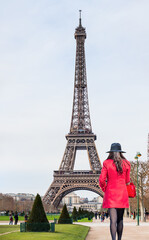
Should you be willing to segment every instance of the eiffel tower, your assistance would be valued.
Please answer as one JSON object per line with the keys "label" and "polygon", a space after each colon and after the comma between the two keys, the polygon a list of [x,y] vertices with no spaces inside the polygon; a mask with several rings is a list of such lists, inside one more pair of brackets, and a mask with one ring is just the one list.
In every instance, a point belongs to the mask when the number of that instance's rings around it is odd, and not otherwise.
{"label": "eiffel tower", "polygon": [[[76,40],[76,55],[75,70],[74,93],[71,124],[70,128],[70,132],[66,135],[67,143],[63,157],[58,171],[54,171],[54,179],[48,190],[43,198],[43,202],[57,208],[60,202],[64,196],[73,191],[80,190],[86,190],[93,191],[103,197],[103,193],[99,186],[98,180],[101,172],[101,165],[100,161],[95,144],[96,136],[92,131],[90,116],[89,107],[87,87],[86,67],[85,60],[85,50],[84,46],[86,37],[86,33],[85,28],[82,27],[81,18],[81,9],[80,11],[79,26],[75,30],[74,36]],[[74,166],[76,153],[77,150],[87,150],[89,162],[91,170],[84,170],[80,171],[74,170]]]}

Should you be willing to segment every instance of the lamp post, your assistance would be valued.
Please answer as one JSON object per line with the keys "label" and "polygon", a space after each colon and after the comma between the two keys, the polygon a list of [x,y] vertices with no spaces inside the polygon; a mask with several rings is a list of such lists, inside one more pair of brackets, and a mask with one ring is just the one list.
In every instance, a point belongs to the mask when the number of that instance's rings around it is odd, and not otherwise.
{"label": "lamp post", "polygon": [[138,175],[138,167],[139,163],[138,165],[138,159],[141,155],[140,151],[139,153],[138,151],[135,157],[135,158],[137,161],[137,224],[139,227],[139,188]]}

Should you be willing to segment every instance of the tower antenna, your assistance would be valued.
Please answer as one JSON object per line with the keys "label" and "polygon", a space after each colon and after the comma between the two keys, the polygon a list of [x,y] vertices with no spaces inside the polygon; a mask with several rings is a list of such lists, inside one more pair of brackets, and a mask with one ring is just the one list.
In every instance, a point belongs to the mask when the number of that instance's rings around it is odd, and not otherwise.
{"label": "tower antenna", "polygon": [[83,25],[81,23],[81,14],[82,10],[79,10],[79,26]]}

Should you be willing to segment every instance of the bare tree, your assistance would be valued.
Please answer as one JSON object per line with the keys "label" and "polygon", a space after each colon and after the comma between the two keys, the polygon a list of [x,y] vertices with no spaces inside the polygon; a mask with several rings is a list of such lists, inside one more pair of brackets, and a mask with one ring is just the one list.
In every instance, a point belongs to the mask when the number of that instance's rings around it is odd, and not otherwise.
{"label": "bare tree", "polygon": [[0,211],[9,211],[7,210],[13,211],[14,209],[14,202],[13,198],[9,196],[4,194],[0,194]]}
{"label": "bare tree", "polygon": [[[148,199],[149,201],[148,195],[149,197],[149,162],[147,161],[139,161],[138,164],[138,176],[139,194],[139,201],[140,205],[141,219],[143,221],[145,221],[145,218],[144,209],[147,208],[146,203],[146,199]],[[136,187],[137,187],[137,161],[131,161],[131,178],[133,181]],[[130,201],[133,206],[133,203],[136,203],[135,199],[134,201]]]}

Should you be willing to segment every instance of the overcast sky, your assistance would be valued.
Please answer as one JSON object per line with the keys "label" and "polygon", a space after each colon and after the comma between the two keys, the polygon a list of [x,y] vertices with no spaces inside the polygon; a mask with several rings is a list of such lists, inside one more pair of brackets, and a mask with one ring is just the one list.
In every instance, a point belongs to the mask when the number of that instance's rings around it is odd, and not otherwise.
{"label": "overcast sky", "polygon": [[[82,9],[82,25],[86,28],[87,36],[85,44],[88,91],[90,112],[93,132],[97,135],[96,147],[102,163],[107,157],[106,151],[110,149],[111,142],[120,142],[128,160],[133,160],[137,150],[143,154],[141,158],[144,162],[147,157],[147,138],[149,130],[149,6],[149,0],[78,0],[74,1],[70,0],[0,0],[0,131],[0,170],[0,192],[4,193],[13,192],[25,192],[44,195],[53,180],[53,171],[59,168],[66,145],[65,135],[69,132],[72,109],[76,45],[74,37],[75,29],[78,25],[79,9]],[[77,152],[75,169],[89,169],[89,162],[85,151]],[[84,191],[81,195],[91,197],[95,194]]]}

